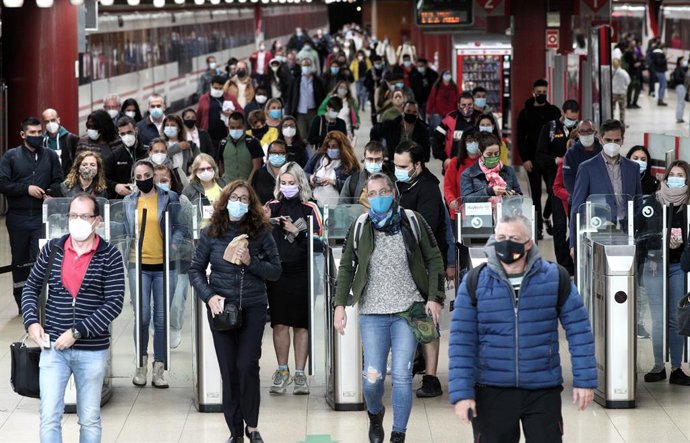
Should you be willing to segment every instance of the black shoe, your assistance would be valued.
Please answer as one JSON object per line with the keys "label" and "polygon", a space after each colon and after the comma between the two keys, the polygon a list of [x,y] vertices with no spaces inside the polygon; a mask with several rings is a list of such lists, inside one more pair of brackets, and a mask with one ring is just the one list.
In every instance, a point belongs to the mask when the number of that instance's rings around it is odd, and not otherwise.
{"label": "black shoe", "polygon": [[658,101],[657,104],[658,106],[662,106],[663,107],[668,106],[668,104],[662,101]]}
{"label": "black shoe", "polygon": [[545,229],[548,235],[554,236],[553,235],[553,228],[552,221],[549,219],[545,219],[547,220],[544,220]]}
{"label": "black shoe", "polygon": [[685,123],[685,120],[681,119],[679,120],[677,120],[676,123]]}
{"label": "black shoe", "polygon": [[669,383],[672,384],[687,386],[690,386],[690,377],[684,373],[681,368],[677,368],[671,372],[669,379]]}
{"label": "black shoe", "polygon": [[632,107],[634,109],[642,109],[640,108],[642,107],[637,104],[633,104]]}
{"label": "black shoe", "polygon": [[244,443],[244,438],[243,436],[235,437],[231,436],[225,443]]}
{"label": "black shoe", "polygon": [[648,339],[650,338],[650,334],[642,324],[638,324],[637,331],[637,338],[640,339]]}
{"label": "black shoe", "polygon": [[420,351],[413,362],[413,366],[412,375],[423,374],[425,373],[426,362],[425,361],[424,354]]}
{"label": "black shoe", "polygon": [[439,379],[437,377],[430,375],[424,375],[422,381],[422,386],[416,390],[416,396],[419,398],[431,398],[441,396],[443,393]]}
{"label": "black shoe", "polygon": [[539,231],[537,237],[538,240],[543,240],[543,232],[541,231]]}
{"label": "black shoe", "polygon": [[[248,427],[245,427],[245,433],[248,438],[249,438],[250,442],[251,443],[264,443],[264,441],[258,431],[249,432]],[[243,437],[242,440],[239,440],[243,442]]]}
{"label": "black shoe", "polygon": [[404,443],[405,441],[405,433],[397,432],[392,432],[390,442],[393,443]]}
{"label": "black shoe", "polygon": [[368,412],[369,422],[370,420],[369,431],[369,439],[370,443],[384,443],[385,434],[382,423],[385,413],[385,407],[379,413],[374,415]]}
{"label": "black shoe", "polygon": [[665,368],[658,372],[650,372],[646,374],[645,373],[644,380],[645,382],[650,383],[657,382],[666,379],[667,375],[666,374]]}

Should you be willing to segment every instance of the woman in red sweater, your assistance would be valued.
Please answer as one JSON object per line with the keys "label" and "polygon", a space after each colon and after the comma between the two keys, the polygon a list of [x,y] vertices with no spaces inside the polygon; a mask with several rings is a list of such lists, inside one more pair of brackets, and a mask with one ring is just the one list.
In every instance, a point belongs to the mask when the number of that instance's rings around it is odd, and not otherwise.
{"label": "woman in red sweater", "polygon": [[478,140],[479,132],[474,130],[466,130],[463,134],[459,143],[459,149],[458,156],[452,158],[445,171],[444,180],[444,198],[450,210],[451,219],[455,219],[455,214],[459,209],[457,199],[461,196],[460,189],[460,182],[463,171],[474,164],[479,158],[481,154],[479,148]]}
{"label": "woman in red sweater", "polygon": [[452,73],[448,70],[444,70],[435,83],[427,99],[426,112],[428,119],[430,133],[434,133],[433,132],[446,114],[457,109],[457,105],[459,98],[458,88],[452,77]]}

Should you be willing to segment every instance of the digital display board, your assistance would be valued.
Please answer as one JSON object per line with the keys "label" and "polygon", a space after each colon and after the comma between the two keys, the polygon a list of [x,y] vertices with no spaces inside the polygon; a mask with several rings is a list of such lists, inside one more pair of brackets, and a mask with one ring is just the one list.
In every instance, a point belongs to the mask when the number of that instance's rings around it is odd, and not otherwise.
{"label": "digital display board", "polygon": [[473,23],[473,0],[415,0],[416,22],[418,26],[441,26],[439,27],[470,25]]}

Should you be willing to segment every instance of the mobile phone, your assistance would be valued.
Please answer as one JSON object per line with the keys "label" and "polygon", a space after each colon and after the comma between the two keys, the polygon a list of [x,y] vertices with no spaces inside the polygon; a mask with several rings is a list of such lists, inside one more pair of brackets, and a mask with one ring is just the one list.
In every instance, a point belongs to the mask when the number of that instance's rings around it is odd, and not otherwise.
{"label": "mobile phone", "polygon": [[40,344],[42,348],[46,349],[50,349],[51,345],[50,336],[49,334],[44,334],[44,339],[42,343]]}

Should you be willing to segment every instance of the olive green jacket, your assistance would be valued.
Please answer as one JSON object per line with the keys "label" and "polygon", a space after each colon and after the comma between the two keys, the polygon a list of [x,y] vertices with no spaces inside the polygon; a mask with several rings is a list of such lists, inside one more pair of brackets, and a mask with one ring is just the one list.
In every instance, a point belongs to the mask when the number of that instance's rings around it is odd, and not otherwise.
{"label": "olive green jacket", "polygon": [[[402,231],[405,244],[408,262],[414,280],[418,289],[425,300],[437,302],[443,304],[445,297],[445,274],[442,256],[432,231],[421,215],[416,214],[421,230],[418,243],[405,211],[402,211]],[[374,229],[368,217],[362,228],[361,236],[358,242],[358,251],[354,251],[354,231],[356,222],[350,227],[339,266],[336,287],[336,292],[333,302],[333,306],[344,306],[348,304],[348,297],[351,290],[354,298],[353,304],[357,303],[363,294],[368,282],[368,270],[372,253],[374,249]]]}

